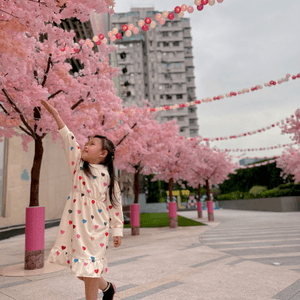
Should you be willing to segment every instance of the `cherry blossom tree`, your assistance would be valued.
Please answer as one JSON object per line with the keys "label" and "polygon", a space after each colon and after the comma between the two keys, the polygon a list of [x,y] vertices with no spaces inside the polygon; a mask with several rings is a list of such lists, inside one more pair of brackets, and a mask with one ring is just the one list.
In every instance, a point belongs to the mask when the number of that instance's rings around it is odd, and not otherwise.
{"label": "cherry blossom tree", "polygon": [[300,153],[299,149],[296,149],[292,147],[290,147],[285,149],[285,151],[281,154],[280,158],[277,159],[276,164],[277,167],[282,169],[283,170],[280,175],[285,179],[290,175],[294,175],[295,184],[298,184],[300,181]]}
{"label": "cherry blossom tree", "polygon": [[145,99],[143,108],[134,107],[126,108],[124,109],[124,113],[131,119],[130,124],[137,124],[134,128],[132,133],[128,137],[124,143],[118,148],[119,159],[115,161],[119,168],[124,169],[131,173],[134,173],[134,188],[135,194],[134,203],[137,204],[139,195],[139,174],[147,175],[152,174],[152,168],[157,162],[157,153],[162,146],[165,139],[177,134],[178,128],[174,125],[174,121],[160,124],[154,119],[156,114],[152,112],[150,113],[149,107],[147,107],[147,102]]}
{"label": "cherry blossom tree", "polygon": [[[7,1],[1,0],[0,36],[2,40],[0,46],[0,106],[2,110],[0,114],[0,137],[21,136],[24,151],[28,152],[28,142],[33,140],[35,144],[34,160],[31,172],[30,206],[39,206],[38,196],[40,171],[43,154],[43,147],[42,140],[50,131],[54,142],[60,138],[56,124],[40,103],[42,99],[47,101],[58,110],[61,118],[67,122],[68,127],[76,136],[78,143],[82,148],[88,137],[94,134],[103,134],[116,143],[124,134],[128,134],[131,129],[124,127],[120,123],[125,114],[120,114],[122,107],[122,100],[117,97],[112,78],[117,75],[118,69],[110,66],[108,62],[108,53],[115,50],[114,46],[103,45],[100,52],[94,53],[89,42],[81,46],[73,42],[74,31],[68,32],[56,26],[64,19],[74,17],[79,19],[83,22],[87,20],[92,9],[99,13],[111,12],[113,2],[109,1],[78,0],[70,1],[54,0],[28,1]],[[75,76],[70,75],[71,65],[68,61],[72,58],[78,59],[85,67]],[[43,43],[39,40],[43,36]]]}
{"label": "cherry blossom tree", "polygon": [[[163,180],[169,183],[168,187],[169,193],[170,201],[173,202],[173,198],[172,189],[174,182],[178,182],[184,189],[185,185],[181,181],[188,176],[186,176],[186,172],[190,172],[187,167],[190,163],[192,155],[193,147],[195,144],[195,142],[191,140],[187,140],[184,138],[179,136],[177,131],[177,135],[173,135],[163,139],[163,143],[160,149],[157,148],[157,156],[156,164],[154,164],[153,168],[156,172],[156,174],[152,180],[153,181],[158,180]],[[178,127],[175,129],[178,130]]]}
{"label": "cherry blossom tree", "polygon": [[211,186],[222,183],[224,180],[229,179],[229,173],[235,174],[237,172],[233,171],[238,168],[238,163],[231,163],[232,159],[226,156],[227,154],[216,149],[212,149],[207,146],[201,145],[197,145],[194,151],[194,159],[189,162],[193,163],[190,166],[192,172],[187,173],[188,181],[192,187],[196,188],[198,182],[198,193],[200,198],[200,185],[205,185],[207,192],[207,200],[210,201],[210,190]]}
{"label": "cherry blossom tree", "polygon": [[[281,175],[285,180],[289,175],[293,175],[296,184],[300,182],[300,154],[299,150],[292,147],[289,147],[284,150],[281,156],[276,163],[277,167],[282,169]],[[287,120],[287,124],[281,125],[282,133],[293,134],[292,140],[296,141],[299,146],[300,142],[300,109],[296,109],[295,116],[293,116]]]}

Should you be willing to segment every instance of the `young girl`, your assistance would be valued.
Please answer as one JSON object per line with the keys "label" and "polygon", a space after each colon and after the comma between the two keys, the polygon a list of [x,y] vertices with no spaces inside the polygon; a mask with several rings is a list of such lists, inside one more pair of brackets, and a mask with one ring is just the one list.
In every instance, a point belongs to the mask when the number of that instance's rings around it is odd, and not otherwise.
{"label": "young girl", "polygon": [[[55,244],[45,262],[58,264],[70,267],[72,275],[75,275],[85,283],[86,300],[96,300],[98,295],[98,287],[102,290],[104,295],[103,300],[112,300],[116,291],[116,287],[113,283],[104,281],[102,274],[108,274],[107,261],[105,255],[109,239],[109,229],[111,227],[114,241],[114,247],[120,247],[124,223],[120,188],[115,178],[113,163],[114,157],[114,144],[104,136],[94,136],[86,143],[82,152],[74,136],[60,118],[58,111],[42,99],[41,104],[52,114],[58,125],[58,131],[63,139],[65,152],[70,170],[73,177],[73,188],[67,199],[61,220]],[[89,168],[92,167],[93,173]]]}

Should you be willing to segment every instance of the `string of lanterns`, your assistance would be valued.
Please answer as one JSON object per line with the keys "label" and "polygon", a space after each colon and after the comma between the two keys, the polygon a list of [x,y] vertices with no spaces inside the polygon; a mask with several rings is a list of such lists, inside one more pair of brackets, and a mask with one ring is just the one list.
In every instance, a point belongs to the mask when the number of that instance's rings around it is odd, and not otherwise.
{"label": "string of lanterns", "polygon": [[278,157],[275,159],[271,160],[260,163],[254,164],[250,166],[242,166],[236,169],[236,170],[243,169],[247,169],[261,166],[270,164],[276,162],[279,157]]}
{"label": "string of lanterns", "polygon": [[295,145],[298,143],[296,142],[292,142],[294,143],[284,144],[282,145],[278,144],[278,146],[267,147],[261,148],[244,149],[238,149],[240,148],[234,149],[226,149],[224,150],[220,149],[221,152],[241,152],[260,151],[264,151],[269,150],[278,149],[282,147],[286,147],[290,146]]}
{"label": "string of lanterns", "polygon": [[[173,109],[177,109],[182,107],[186,107],[198,104],[202,104],[200,100],[196,100],[193,102],[188,102],[180,104],[176,104],[172,106],[168,106],[166,105],[162,107],[150,108],[150,111],[160,111]],[[292,75],[288,74],[283,78],[277,80],[277,82],[273,80],[264,84],[265,87],[270,87],[274,86],[278,83],[279,84],[289,81],[290,76],[293,80],[300,78],[300,73],[296,74],[298,75]],[[232,92],[225,94],[225,96],[229,98],[248,93],[251,91],[255,91],[259,89],[263,89],[263,85],[256,85],[256,86],[249,89],[245,88],[237,92]],[[218,100],[225,99],[224,95],[220,95],[212,98],[208,97],[204,99],[202,99],[202,103],[207,103],[212,102]]]}
{"label": "string of lanterns", "polygon": [[244,137],[248,135],[250,135],[249,136],[257,133],[261,133],[265,131],[275,127],[276,126],[282,125],[285,123],[289,123],[291,118],[294,118],[294,114],[293,116],[292,114],[290,118],[286,118],[286,120],[282,120],[264,128],[253,131],[252,132],[244,133],[237,135],[232,135],[228,137],[209,138],[195,137],[189,137],[186,139],[190,140],[209,141],[218,141]]}

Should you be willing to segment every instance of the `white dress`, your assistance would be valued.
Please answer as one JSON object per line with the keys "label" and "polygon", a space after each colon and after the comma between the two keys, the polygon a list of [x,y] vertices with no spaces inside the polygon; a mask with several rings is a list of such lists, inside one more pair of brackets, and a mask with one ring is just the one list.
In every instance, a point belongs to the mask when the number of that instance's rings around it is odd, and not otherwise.
{"label": "white dress", "polygon": [[70,170],[73,177],[73,186],[65,205],[57,235],[55,244],[51,250],[46,262],[59,264],[69,267],[72,275],[87,277],[102,277],[102,274],[108,274],[107,260],[105,254],[108,247],[109,233],[111,227],[113,236],[123,236],[124,218],[123,220],[122,201],[121,194],[119,186],[116,180],[114,187],[116,199],[113,197],[116,208],[113,207],[110,201],[108,187],[110,183],[110,177],[106,166],[94,164],[90,164],[90,169],[94,176],[89,178],[84,174],[80,148],[72,132],[65,125],[62,129],[58,130],[63,139],[65,152]]}

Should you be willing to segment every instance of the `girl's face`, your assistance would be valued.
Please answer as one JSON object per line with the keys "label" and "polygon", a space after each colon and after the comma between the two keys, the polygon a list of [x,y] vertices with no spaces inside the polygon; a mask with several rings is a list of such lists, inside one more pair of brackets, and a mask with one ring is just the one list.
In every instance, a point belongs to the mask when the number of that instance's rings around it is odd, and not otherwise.
{"label": "girl's face", "polygon": [[81,158],[86,161],[87,161],[91,164],[98,164],[103,161],[104,161],[107,154],[107,152],[106,150],[102,151],[102,142],[100,138],[95,137],[91,137],[87,143],[86,143],[82,152],[81,153]]}

